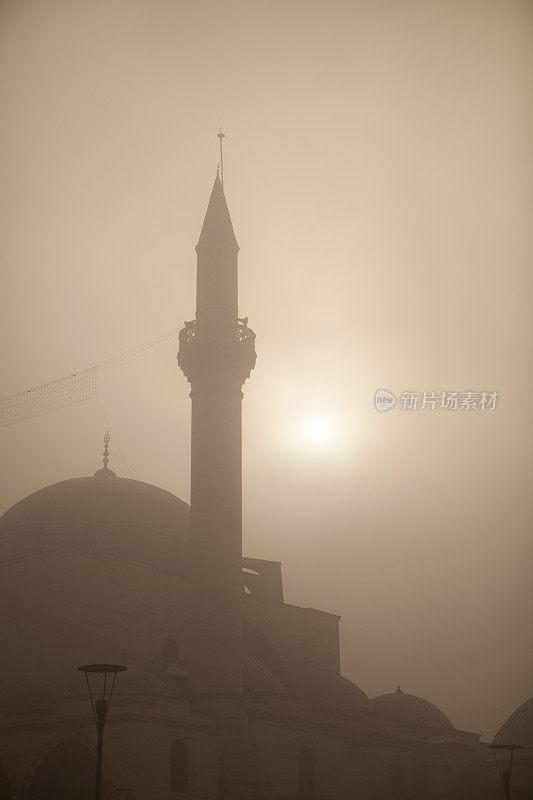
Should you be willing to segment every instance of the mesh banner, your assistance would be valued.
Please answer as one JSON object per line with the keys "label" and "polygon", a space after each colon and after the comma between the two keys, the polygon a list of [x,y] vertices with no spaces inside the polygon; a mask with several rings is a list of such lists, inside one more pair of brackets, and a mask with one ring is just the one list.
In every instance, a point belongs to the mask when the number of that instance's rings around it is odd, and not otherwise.
{"label": "mesh banner", "polygon": [[74,405],[97,397],[97,368],[93,367],[47,384],[32,388],[24,392],[0,399],[0,428],[16,423],[68,406]]}

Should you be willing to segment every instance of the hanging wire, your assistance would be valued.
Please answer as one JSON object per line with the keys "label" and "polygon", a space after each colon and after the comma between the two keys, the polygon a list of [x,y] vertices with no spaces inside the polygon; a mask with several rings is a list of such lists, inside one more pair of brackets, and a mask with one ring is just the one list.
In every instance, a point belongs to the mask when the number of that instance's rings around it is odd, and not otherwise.
{"label": "hanging wire", "polygon": [[77,404],[96,397],[97,389],[97,368],[91,368],[60,379],[27,390],[23,392],[0,399],[0,428],[65,407]]}
{"label": "hanging wire", "polygon": [[161,335],[143,344],[122,353],[99,364],[95,367],[99,372],[117,364],[163,341],[179,333],[180,328],[176,328],[169,332]]}
{"label": "hanging wire", "polygon": [[97,398],[97,379],[98,373],[140,353],[177,334],[180,329],[176,328],[170,331],[132,348],[89,368],[45,384],[31,388],[23,392],[9,396],[0,399],[0,428],[19,422],[71,405],[77,404],[89,399]]}

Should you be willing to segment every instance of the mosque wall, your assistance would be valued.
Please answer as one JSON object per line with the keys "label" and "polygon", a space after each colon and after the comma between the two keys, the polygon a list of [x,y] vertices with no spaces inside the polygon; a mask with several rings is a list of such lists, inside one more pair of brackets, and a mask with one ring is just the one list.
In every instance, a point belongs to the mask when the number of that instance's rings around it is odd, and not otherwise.
{"label": "mosque wall", "polygon": [[60,685],[77,682],[80,678],[77,668],[80,664],[104,662],[119,663],[126,661],[141,663],[159,660],[163,641],[188,606],[188,585],[171,572],[165,572],[143,564],[67,550],[63,550],[34,557],[4,562],[0,567],[0,624],[2,628],[4,645],[0,650],[2,685],[38,675]]}
{"label": "mosque wall", "polygon": [[365,800],[389,800],[392,796],[392,766],[398,753],[394,748],[370,739],[364,745],[347,731],[330,727],[329,731],[321,731],[314,718],[287,719],[284,724],[277,726],[261,720],[254,720],[254,732],[272,782],[272,797],[287,800],[300,800],[300,772],[299,765],[301,753],[307,748],[312,752],[316,796],[324,799],[351,800],[355,797]]}
{"label": "mosque wall", "polygon": [[268,627],[278,631],[281,640],[286,642],[285,650],[290,650],[290,663],[311,665],[338,674],[340,674],[339,616],[310,608],[303,608],[285,603],[273,603],[262,601],[254,601],[253,598],[245,603],[256,607],[256,618],[265,620],[268,624],[263,626],[268,636]]}
{"label": "mosque wall", "polygon": [[[216,798],[217,792],[219,734],[213,720],[201,715],[191,714],[187,703],[163,698],[156,699],[147,695],[143,699],[127,697],[115,698],[105,733],[105,754],[103,776],[106,789],[106,800],[177,800],[181,795],[189,797],[189,792],[177,793],[171,789],[171,763],[173,742],[180,741],[186,745],[188,758],[188,790],[197,798]],[[63,702],[50,714],[33,715],[25,721],[23,712],[0,724],[3,745],[2,760],[8,768],[13,797],[17,800],[30,800],[36,774],[49,757],[61,752],[64,745],[73,743],[84,749],[94,771],[96,731],[93,721],[87,719],[88,697],[81,696]],[[52,778],[59,793],[62,782],[59,770]],[[65,765],[60,756],[60,764]]]}

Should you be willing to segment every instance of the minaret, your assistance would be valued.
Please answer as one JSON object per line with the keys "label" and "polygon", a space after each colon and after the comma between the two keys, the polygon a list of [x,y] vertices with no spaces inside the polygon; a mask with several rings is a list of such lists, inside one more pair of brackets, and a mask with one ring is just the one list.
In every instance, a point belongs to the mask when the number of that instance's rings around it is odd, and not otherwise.
{"label": "minaret", "polygon": [[255,365],[255,335],[244,320],[238,320],[238,247],[221,182],[217,172],[197,248],[197,297],[195,321],[187,322],[180,333],[178,363],[191,385],[192,410],[191,475],[191,606],[190,651],[191,689],[196,694],[242,695],[242,637],[241,608],[243,587],[242,578],[242,450],[241,445],[242,387]]}

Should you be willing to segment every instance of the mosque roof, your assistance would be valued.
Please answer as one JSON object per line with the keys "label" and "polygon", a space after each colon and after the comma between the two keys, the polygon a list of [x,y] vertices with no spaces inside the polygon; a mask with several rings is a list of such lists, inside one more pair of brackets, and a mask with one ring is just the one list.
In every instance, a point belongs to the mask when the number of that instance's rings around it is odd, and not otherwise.
{"label": "mosque roof", "polygon": [[515,710],[501,727],[494,738],[494,744],[507,744],[520,745],[524,747],[533,746],[533,698],[530,698],[521,705]]}
{"label": "mosque roof", "polygon": [[441,710],[429,701],[414,695],[405,693],[398,686],[395,692],[379,696],[372,699],[372,705],[378,713],[395,717],[412,724],[436,728],[454,729],[453,724]]}
{"label": "mosque roof", "polygon": [[107,522],[126,522],[131,521],[175,529],[189,526],[189,505],[169,492],[153,485],[136,480],[116,477],[112,470],[106,470],[111,475],[103,477],[104,470],[99,470],[94,476],[68,479],[43,488],[20,500],[0,517],[0,531],[16,528],[20,526],[94,521]]}
{"label": "mosque roof", "polygon": [[0,517],[0,538],[2,546],[10,559],[68,550],[151,565],[159,569],[175,571],[183,575],[188,574],[190,535],[190,510],[187,504],[169,492],[150,484],[131,479],[117,477],[112,471],[103,467],[94,476],[69,479],[50,485],[22,499]]}

